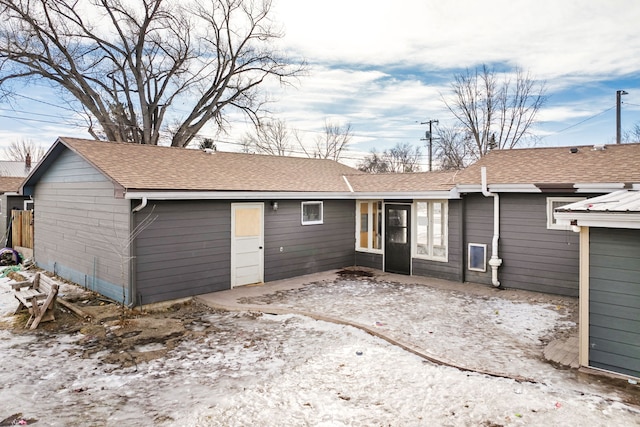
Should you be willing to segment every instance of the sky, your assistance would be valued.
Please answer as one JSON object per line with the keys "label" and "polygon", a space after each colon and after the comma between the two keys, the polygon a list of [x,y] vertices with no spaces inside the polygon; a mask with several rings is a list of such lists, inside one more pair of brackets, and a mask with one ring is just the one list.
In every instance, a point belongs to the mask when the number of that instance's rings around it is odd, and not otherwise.
{"label": "sky", "polygon": [[[451,83],[456,74],[485,65],[508,74],[518,67],[546,85],[547,102],[540,111],[533,129],[537,146],[558,146],[614,143],[616,136],[616,90],[624,90],[629,94],[622,96],[621,119],[623,132],[640,122],[640,11],[638,0],[563,0],[489,0],[480,2],[473,0],[399,0],[394,2],[377,0],[330,0],[320,1],[273,0],[272,18],[282,26],[285,35],[277,44],[291,58],[304,58],[309,64],[308,74],[300,79],[294,88],[266,87],[275,101],[269,109],[308,142],[322,133],[325,123],[350,124],[353,136],[344,160],[355,163],[372,150],[383,151],[399,143],[421,145],[426,162],[425,133],[428,120],[437,120],[442,126],[454,126],[455,120],[442,101],[451,95]],[[18,105],[0,105],[0,148],[17,139],[30,139],[47,148],[59,135],[90,137],[69,107],[59,103],[57,93],[38,86],[26,90]],[[238,140],[247,129],[242,116],[230,115],[230,134],[216,136],[219,150],[239,151]]]}

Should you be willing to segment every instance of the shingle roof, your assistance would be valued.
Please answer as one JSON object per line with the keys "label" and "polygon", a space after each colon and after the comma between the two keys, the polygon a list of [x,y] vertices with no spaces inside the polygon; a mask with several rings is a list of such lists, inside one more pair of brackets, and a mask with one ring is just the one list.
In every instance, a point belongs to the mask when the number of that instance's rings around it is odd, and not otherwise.
{"label": "shingle roof", "polygon": [[6,177],[2,176],[4,177],[0,177],[0,193],[17,192],[19,189],[22,183],[25,179],[24,177]]}
{"label": "shingle roof", "polygon": [[[460,173],[456,178],[456,184],[481,184],[481,167],[487,167],[487,181],[491,184],[553,184],[576,183],[640,183],[640,144],[609,144],[603,149],[594,149],[594,146],[534,148],[492,151]],[[574,154],[570,148],[578,149]]]}
{"label": "shingle roof", "polygon": [[61,137],[59,141],[82,157],[107,176],[127,190],[206,191],[284,191],[307,192],[350,192],[343,175],[359,174],[358,170],[331,160],[220,152],[209,153],[199,150],[100,141]]}
{"label": "shingle roof", "polygon": [[413,192],[446,191],[450,190],[455,186],[454,179],[457,172],[447,172],[440,171],[436,172],[406,173],[372,174],[363,174],[346,177],[355,192]]}

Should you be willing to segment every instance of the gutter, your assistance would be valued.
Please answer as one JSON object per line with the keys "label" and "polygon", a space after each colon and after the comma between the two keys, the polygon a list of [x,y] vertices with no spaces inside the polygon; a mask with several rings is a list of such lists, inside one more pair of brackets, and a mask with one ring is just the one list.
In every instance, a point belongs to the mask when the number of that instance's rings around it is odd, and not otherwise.
{"label": "gutter", "polygon": [[489,264],[491,266],[492,274],[492,284],[496,287],[500,287],[500,283],[498,279],[498,269],[502,264],[502,259],[498,258],[499,225],[500,212],[499,201],[499,196],[497,193],[493,193],[488,190],[487,186],[486,167],[481,167],[482,189],[482,194],[486,197],[494,197],[494,231],[492,241],[492,255]]}

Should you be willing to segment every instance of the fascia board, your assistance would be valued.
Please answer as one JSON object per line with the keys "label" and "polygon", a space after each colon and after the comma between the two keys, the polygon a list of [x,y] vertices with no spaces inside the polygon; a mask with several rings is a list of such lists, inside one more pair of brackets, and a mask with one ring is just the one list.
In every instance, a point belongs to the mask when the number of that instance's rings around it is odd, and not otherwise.
{"label": "fascia board", "polygon": [[[541,193],[541,190],[533,184],[489,184],[487,189],[491,192],[502,193]],[[478,184],[460,184],[456,186],[458,193],[471,193],[482,192],[482,186]]]}
{"label": "fascia board", "polygon": [[343,192],[271,192],[215,191],[179,191],[175,192],[169,191],[126,191],[124,198],[129,199],[139,199],[146,198],[150,200],[240,200],[309,199],[322,199],[326,200],[335,199],[352,200],[363,199],[395,199],[399,200],[406,199],[457,199],[461,196],[454,190],[445,190],[443,191],[413,192],[361,192],[357,193]]}
{"label": "fascia board", "polygon": [[617,190],[624,189],[626,184],[622,183],[575,183],[574,187],[577,193],[608,193]]}
{"label": "fascia board", "polygon": [[237,191],[128,191],[124,194],[126,199],[140,199],[145,197],[149,200],[253,200],[294,199],[354,199],[353,193],[319,192],[259,192]]}
{"label": "fascia board", "polygon": [[558,223],[566,225],[571,223],[571,221],[576,221],[576,225],[581,226],[595,227],[612,228],[621,228],[640,229],[640,213],[614,213],[610,212],[606,213],[586,212],[556,212],[554,215]]}

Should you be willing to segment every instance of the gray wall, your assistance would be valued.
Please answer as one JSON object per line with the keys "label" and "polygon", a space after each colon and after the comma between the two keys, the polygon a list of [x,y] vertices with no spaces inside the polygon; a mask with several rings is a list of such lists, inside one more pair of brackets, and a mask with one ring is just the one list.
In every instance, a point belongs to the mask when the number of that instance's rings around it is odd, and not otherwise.
{"label": "gray wall", "polygon": [[41,178],[34,189],[34,257],[37,265],[66,279],[118,301],[128,301],[129,273],[127,262],[129,251],[126,247],[129,234],[129,220],[130,202],[122,199],[114,199],[114,185],[80,157],[66,149]]}
{"label": "gray wall", "polygon": [[316,225],[301,225],[301,201],[278,201],[279,207],[274,213],[269,202],[265,203],[265,280],[269,281],[292,277],[299,275],[346,267],[355,265],[355,200],[324,200],[324,223]]}
{"label": "gray wall", "polygon": [[589,327],[589,365],[596,367],[640,378],[640,230],[590,228],[590,266]]}
{"label": "gray wall", "polygon": [[355,256],[355,265],[365,267],[377,269],[382,270],[384,269],[383,260],[383,255],[381,254],[366,252],[356,251]]}
{"label": "gray wall", "polygon": [[460,200],[449,200],[448,205],[448,262],[435,261],[413,258],[412,274],[415,275],[432,277],[455,281],[463,281],[462,267],[463,263],[462,244],[462,222],[463,202]]}
{"label": "gray wall", "polygon": [[145,304],[196,295],[230,288],[231,237],[230,233],[231,215],[230,201],[150,201],[146,208],[135,214],[136,227],[146,219],[153,219],[149,226],[143,229],[136,240],[134,261],[136,286],[136,304]]}
{"label": "gray wall", "polygon": [[[503,263],[499,270],[499,278],[501,285],[505,287],[572,296],[578,296],[579,280],[579,235],[569,230],[547,230],[546,215],[546,197],[577,196],[573,194],[520,194],[500,193],[500,226],[499,257],[503,259]],[[491,256],[493,229],[493,198],[487,198],[481,195],[473,194],[466,196],[465,219],[466,225],[465,254],[468,243],[487,243],[487,261]],[[491,272],[489,266],[486,273],[468,271],[465,264],[465,280],[491,285]]]}
{"label": "gray wall", "polygon": [[[231,238],[231,203],[236,201],[178,201],[174,202],[150,202],[146,208],[136,214],[136,225],[150,215],[156,219],[137,238],[135,249],[135,272],[137,287],[137,304],[144,304],[222,290],[230,288]],[[278,211],[273,211],[269,201],[265,202],[264,235],[264,274],[265,282],[354,265],[355,229],[354,201],[324,201],[324,224],[301,226],[301,201],[278,200]]]}

